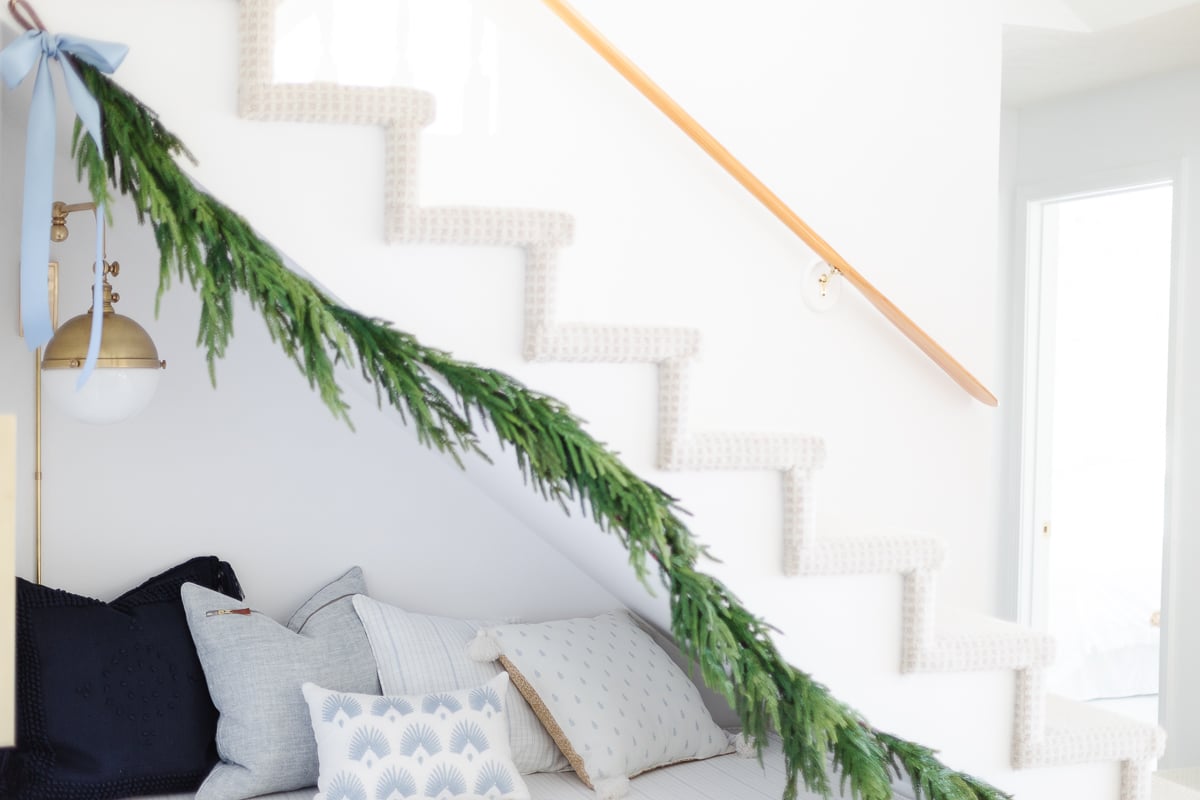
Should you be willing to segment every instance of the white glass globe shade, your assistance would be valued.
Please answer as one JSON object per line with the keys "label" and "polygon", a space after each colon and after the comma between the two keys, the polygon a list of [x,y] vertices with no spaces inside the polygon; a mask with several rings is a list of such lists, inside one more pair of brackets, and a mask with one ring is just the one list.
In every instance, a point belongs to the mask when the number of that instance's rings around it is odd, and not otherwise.
{"label": "white glass globe shade", "polygon": [[157,388],[161,370],[150,368],[96,368],[82,387],[77,387],[80,369],[48,369],[43,371],[43,391],[50,402],[65,413],[80,421],[93,424],[107,424],[121,421],[136,415],[148,406]]}
{"label": "white glass globe shade", "polygon": [[110,299],[111,289],[106,284],[101,336],[96,367],[82,387],[78,385],[82,367],[86,361],[93,320],[92,312],[76,316],[64,323],[44,348],[42,376],[44,392],[53,405],[80,421],[97,424],[113,423],[132,417],[148,405],[158,384],[159,374],[165,363],[159,360],[156,348],[148,333],[138,323],[113,311]]}

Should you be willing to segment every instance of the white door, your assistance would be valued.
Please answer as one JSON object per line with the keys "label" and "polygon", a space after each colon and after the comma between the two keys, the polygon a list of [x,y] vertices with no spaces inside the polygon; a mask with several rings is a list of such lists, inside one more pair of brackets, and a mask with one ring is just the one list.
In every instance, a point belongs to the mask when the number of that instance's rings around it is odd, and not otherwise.
{"label": "white door", "polygon": [[1052,691],[1085,700],[1115,701],[1124,711],[1157,719],[1165,500],[1174,187],[1168,182],[1035,201],[1029,204],[1028,236],[1022,517],[1025,561],[1022,613],[1026,621],[1056,636],[1059,656],[1049,678]]}

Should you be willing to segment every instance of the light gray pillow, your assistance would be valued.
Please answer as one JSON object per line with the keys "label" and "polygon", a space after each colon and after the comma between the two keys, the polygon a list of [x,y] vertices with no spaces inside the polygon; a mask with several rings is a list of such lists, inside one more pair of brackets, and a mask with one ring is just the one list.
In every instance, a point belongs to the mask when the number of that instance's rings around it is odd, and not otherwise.
{"label": "light gray pillow", "polygon": [[263,794],[293,790],[316,785],[318,774],[318,757],[307,705],[300,686],[310,680],[335,691],[380,694],[376,664],[367,638],[352,605],[352,595],[367,591],[361,570],[357,566],[316,593],[298,609],[286,627],[260,613],[226,613],[233,610],[245,610],[247,604],[190,583],[182,587],[182,602],[213,701],[220,714],[217,729],[217,748],[221,759],[197,792],[195,800],[241,800]]}
{"label": "light gray pillow", "polygon": [[470,650],[477,659],[498,658],[569,760],[579,777],[601,797],[616,798],[629,794],[628,779],[649,770],[683,761],[703,759],[732,751],[729,735],[714,723],[696,686],[628,612],[620,609],[588,619],[572,619],[533,624],[504,625],[482,630]]}
{"label": "light gray pillow", "polygon": [[[364,596],[354,598],[354,606],[365,628],[375,654],[384,695],[401,695],[467,689],[485,683],[504,670],[496,663],[478,663],[469,656],[467,648],[480,628],[491,623],[411,613]],[[508,709],[509,739],[513,760],[522,774],[568,770],[569,763],[519,692],[509,687],[506,703]]]}

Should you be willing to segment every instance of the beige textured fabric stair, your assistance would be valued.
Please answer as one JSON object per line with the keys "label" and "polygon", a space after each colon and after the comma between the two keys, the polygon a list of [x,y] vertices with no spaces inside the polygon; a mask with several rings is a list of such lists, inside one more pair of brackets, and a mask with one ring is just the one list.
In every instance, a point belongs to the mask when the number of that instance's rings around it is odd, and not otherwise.
{"label": "beige textured fabric stair", "polygon": [[946,673],[988,670],[1013,670],[1016,688],[1013,718],[1012,764],[1021,768],[1119,761],[1121,800],[1149,800],[1152,762],[1163,750],[1163,733],[1156,728],[1096,712],[1077,704],[1046,697],[1043,671],[1053,658],[1053,644],[1045,636],[991,620],[967,620],[943,629],[935,621],[936,576],[945,556],[939,540],[921,536],[818,539],[815,531],[812,476],[825,462],[825,444],[817,437],[792,433],[695,432],[688,421],[689,371],[699,350],[699,332],[683,328],[616,326],[560,322],[555,310],[558,252],[572,242],[573,221],[566,213],[495,207],[425,207],[418,204],[420,135],[433,119],[433,98],[408,88],[371,88],[325,84],[286,85],[272,83],[276,0],[241,0],[240,112],[246,119],[378,126],[384,131],[386,232],[391,242],[522,248],[525,255],[525,357],[540,361],[656,364],[658,371],[658,462],[666,470],[776,470],[783,476],[783,572],[798,576],[844,576],[897,573],[903,580],[901,671]]}

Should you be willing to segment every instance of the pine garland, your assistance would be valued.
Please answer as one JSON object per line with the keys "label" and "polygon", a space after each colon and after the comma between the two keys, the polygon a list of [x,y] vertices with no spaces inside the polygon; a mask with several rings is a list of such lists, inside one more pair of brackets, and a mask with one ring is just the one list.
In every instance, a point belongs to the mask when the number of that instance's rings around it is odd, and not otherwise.
{"label": "pine garland", "polygon": [[[1009,796],[972,777],[946,768],[932,750],[879,731],[807,674],[790,666],[773,645],[768,625],[744,608],[722,583],[696,568],[704,553],[682,521],[676,499],[639,477],[589,434],[561,402],[528,389],[504,373],[457,360],[378,320],[338,305],[308,281],[288,270],[275,250],[256,235],[245,219],[194,185],[178,167],[176,157],[192,158],[180,140],[163,127],[156,114],[110,79],[84,63],[73,62],[103,111],[104,153],[76,126],[73,154],[96,202],[108,201],[110,185],[132,199],[142,224],[149,220],[161,253],[159,297],[175,277],[189,282],[201,299],[198,344],[206,353],[211,377],[231,338],[234,292],[242,292],[262,315],[273,339],[294,362],[334,415],[349,423],[348,407],[333,371],[339,363],[356,364],[380,400],[395,408],[415,428],[422,443],[460,460],[464,453],[482,454],[474,429],[475,417],[514,449],[523,474],[547,499],[577,503],[628,548],[630,564],[647,587],[654,572],[669,592],[673,635],[710,687],[729,700],[761,754],[769,731],[779,732],[786,761],[785,800],[795,800],[800,784],[828,798],[833,790],[829,766],[840,774],[842,790],[861,800],[891,800],[891,776],[910,776],[919,797],[931,800],[1000,800]],[[451,388],[453,399],[440,390],[434,375]]]}

